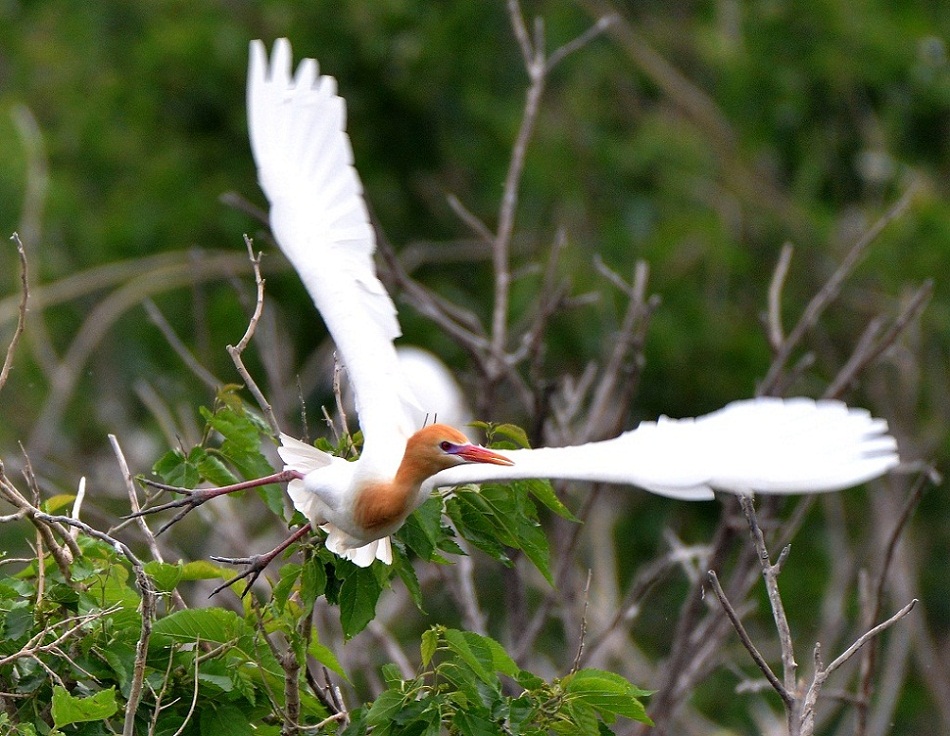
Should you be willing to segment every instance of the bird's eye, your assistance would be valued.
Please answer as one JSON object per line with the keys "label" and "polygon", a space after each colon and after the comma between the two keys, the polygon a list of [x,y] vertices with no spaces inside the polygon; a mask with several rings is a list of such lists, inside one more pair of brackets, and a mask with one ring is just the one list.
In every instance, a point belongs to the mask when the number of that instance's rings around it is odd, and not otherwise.
{"label": "bird's eye", "polygon": [[440,443],[440,447],[442,451],[446,452],[450,451],[453,446],[450,442],[446,441],[443,441]]}

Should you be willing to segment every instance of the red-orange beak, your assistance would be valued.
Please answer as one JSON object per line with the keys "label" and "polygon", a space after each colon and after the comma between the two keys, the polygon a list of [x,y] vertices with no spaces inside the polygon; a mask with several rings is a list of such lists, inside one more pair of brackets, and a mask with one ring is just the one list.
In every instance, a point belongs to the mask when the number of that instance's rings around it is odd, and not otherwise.
{"label": "red-orange beak", "polygon": [[507,466],[511,466],[515,463],[505,456],[491,450],[478,445],[468,444],[455,446],[451,454],[455,454],[469,462],[476,463],[482,463]]}

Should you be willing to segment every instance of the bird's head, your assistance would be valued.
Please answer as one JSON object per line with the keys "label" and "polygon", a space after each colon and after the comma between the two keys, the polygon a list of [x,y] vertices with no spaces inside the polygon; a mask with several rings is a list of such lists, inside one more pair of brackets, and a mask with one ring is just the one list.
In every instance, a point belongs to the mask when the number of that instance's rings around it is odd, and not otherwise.
{"label": "bird's head", "polygon": [[414,465],[416,470],[425,472],[426,477],[448,468],[467,463],[481,463],[510,466],[514,464],[512,460],[496,452],[470,442],[466,436],[459,431],[447,425],[433,424],[415,433],[408,441],[405,461]]}

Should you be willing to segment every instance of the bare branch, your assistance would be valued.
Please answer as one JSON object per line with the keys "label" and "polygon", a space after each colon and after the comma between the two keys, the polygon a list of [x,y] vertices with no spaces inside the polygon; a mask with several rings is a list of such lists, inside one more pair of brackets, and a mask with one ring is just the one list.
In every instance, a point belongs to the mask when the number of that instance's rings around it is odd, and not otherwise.
{"label": "bare branch", "polygon": [[795,698],[785,687],[771,669],[756,647],[741,621],[736,611],[728,599],[714,570],[709,570],[708,576],[714,591],[730,621],[753,660],[766,677],[772,687],[780,696],[788,708],[792,707]]}
{"label": "bare branch", "polygon": [[778,352],[785,340],[781,314],[781,296],[787,276],[794,250],[790,243],[783,244],[783,246],[770,283],[768,294],[767,332],[770,345],[774,352]]}
{"label": "bare branch", "polygon": [[515,36],[522,54],[525,66],[529,67],[535,59],[535,52],[533,48],[521,8],[519,0],[508,0],[507,5],[508,11]]}
{"label": "bare branch", "polygon": [[[137,496],[134,480],[116,435],[110,434],[108,438],[115,454],[130,503],[133,514],[138,514],[141,510]],[[145,538],[146,543],[153,558],[160,563],[164,560],[154,535],[148,526],[144,516],[135,516],[134,520]],[[172,597],[178,607],[183,610],[187,606],[177,589],[172,592]]]}
{"label": "bare branch", "polygon": [[794,657],[794,648],[790,629],[779,590],[777,577],[791,547],[785,546],[776,564],[771,563],[764,537],[756,516],[752,496],[742,495],[739,498],[740,505],[746,518],[761,567],[766,589],[779,637],[783,667],[784,690],[787,694],[795,690],[797,664]]}
{"label": "bare branch", "polygon": [[878,337],[881,327],[880,319],[871,321],[850,358],[823,394],[827,398],[839,397],[863,370],[895,343],[907,328],[921,313],[928,304],[933,293],[933,280],[927,280],[913,295],[888,330]]}
{"label": "bare branch", "polygon": [[213,391],[224,384],[201,364],[175,332],[152,299],[149,298],[143,301],[143,305],[150,320],[159,330],[165,338],[169,345],[182,361],[200,381]]}
{"label": "bare branch", "polygon": [[466,207],[455,195],[449,194],[447,200],[450,207],[463,222],[481,239],[490,244],[494,242],[494,236],[486,224]]}
{"label": "bare branch", "polygon": [[[870,604],[865,613],[863,624],[868,627],[879,618],[884,602],[885,589],[898,544],[914,511],[922,498],[927,483],[933,481],[927,469],[920,473],[905,501],[892,531],[888,536],[883,558],[870,599]],[[857,692],[857,716],[856,733],[861,734],[865,733],[870,699],[877,660],[877,647],[868,647],[862,654]]]}
{"label": "bare branch", "polygon": [[262,313],[264,301],[264,287],[265,283],[260,270],[261,253],[254,254],[252,239],[245,234],[244,239],[254,274],[257,288],[257,294],[254,312],[251,317],[244,335],[236,346],[228,345],[226,348],[237,370],[248,389],[255,398],[274,434],[280,433],[280,427],[271,405],[252,377],[244,364],[241,355],[248,345],[254,334]]}
{"label": "bare branch", "polygon": [[508,0],[508,7],[511,23],[523,55],[530,82],[527,92],[520,126],[516,138],[504,183],[493,252],[493,267],[495,282],[491,332],[491,353],[488,376],[490,382],[495,382],[502,373],[501,358],[507,345],[508,315],[511,279],[510,262],[510,249],[518,203],[520,185],[529,144],[537,122],[546,79],[546,71],[542,48],[533,48],[527,30],[518,0]]}
{"label": "bare branch", "polygon": [[837,297],[846,278],[850,276],[873,242],[890,223],[901,216],[909,207],[917,190],[917,186],[911,186],[898,201],[858,238],[839,265],[816,295],[812,298],[798,321],[780,347],[759,389],[760,394],[770,393],[778,383],[779,377],[794,350],[807,332],[815,326],[826,308]]}
{"label": "bare branch", "polygon": [[580,49],[605,32],[611,25],[619,20],[619,16],[615,12],[601,17],[583,33],[571,41],[563,45],[550,54],[546,62],[546,71],[550,72],[554,67],[570,54]]}
{"label": "bare branch", "polygon": [[820,647],[816,646],[815,654],[816,664],[816,671],[812,682],[803,700],[801,722],[802,720],[802,735],[809,735],[813,732],[814,708],[822,686],[829,676],[838,668],[846,662],[869,641],[907,615],[917,604],[918,600],[914,599],[888,619],[868,630],[854,641],[851,646],[835,659],[826,667],[821,667],[820,653]]}
{"label": "bare branch", "polygon": [[580,632],[576,653],[570,669],[571,673],[578,671],[585,647],[588,627],[588,620],[589,598],[592,575],[592,570],[588,568],[586,583],[583,592],[583,612],[581,617]]}
{"label": "bare branch", "polygon": [[649,272],[648,263],[639,260],[635,265],[632,286],[623,285],[629,301],[620,329],[613,343],[613,348],[607,360],[593,398],[582,440],[600,439],[604,436],[611,436],[619,430],[624,417],[624,412],[616,412],[616,407],[626,407],[635,389],[636,376],[642,365],[643,359],[642,352],[650,319],[660,302],[657,296],[646,297]]}
{"label": "bare branch", "polygon": [[12,366],[17,346],[25,328],[26,318],[29,299],[28,264],[24,247],[18,234],[14,233],[11,238],[16,245],[20,263],[21,296],[17,314],[17,323],[7,348],[5,358],[0,373],[0,391],[5,384]]}

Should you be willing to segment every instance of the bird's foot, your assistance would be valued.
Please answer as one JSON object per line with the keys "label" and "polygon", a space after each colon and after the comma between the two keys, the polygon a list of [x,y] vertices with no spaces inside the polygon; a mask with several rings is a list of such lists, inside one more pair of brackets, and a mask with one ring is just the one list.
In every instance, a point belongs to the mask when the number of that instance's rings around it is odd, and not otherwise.
{"label": "bird's foot", "polygon": [[307,524],[294,531],[290,536],[269,552],[248,557],[228,557],[212,556],[211,559],[216,562],[232,565],[243,565],[244,569],[236,576],[228,580],[217,587],[209,594],[209,598],[239,581],[246,578],[247,583],[240,597],[246,596],[255,582],[272,561],[292,544],[307,535],[310,531],[310,525]]}
{"label": "bird's foot", "polygon": [[217,495],[221,495],[216,488],[210,489],[199,489],[195,490],[178,487],[170,486],[146,479],[141,479],[143,483],[161,490],[184,494],[183,497],[157,506],[146,508],[124,517],[126,519],[133,519],[176,508],[182,508],[173,518],[161,526],[156,533],[156,536],[160,535],[195,509]]}
{"label": "bird's foot", "polygon": [[253,585],[273,559],[269,553],[256,555],[249,557],[237,557],[231,558],[227,557],[213,556],[210,559],[216,562],[232,565],[245,565],[244,570],[215,588],[209,595],[209,598],[243,579],[247,578],[247,583],[240,597],[245,597]]}
{"label": "bird's foot", "polygon": [[218,496],[265,485],[272,483],[280,483],[302,478],[302,474],[294,470],[287,469],[281,472],[260,478],[215,488],[201,489],[190,489],[166,484],[146,478],[139,478],[142,483],[158,490],[183,494],[183,497],[170,502],[138,511],[123,518],[131,519],[148,515],[175,508],[182,508],[171,520],[167,522],[155,533],[157,537],[192,511],[209,500]]}

